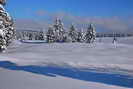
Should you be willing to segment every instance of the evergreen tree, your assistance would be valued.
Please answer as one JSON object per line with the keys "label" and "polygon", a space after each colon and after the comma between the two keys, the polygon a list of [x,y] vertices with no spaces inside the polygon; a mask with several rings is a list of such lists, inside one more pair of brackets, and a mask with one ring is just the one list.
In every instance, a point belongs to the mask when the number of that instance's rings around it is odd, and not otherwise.
{"label": "evergreen tree", "polygon": [[84,40],[84,34],[82,28],[79,32],[78,30],[78,36],[77,41],[79,42],[83,42]]}
{"label": "evergreen tree", "polygon": [[2,28],[1,30],[1,23],[0,25],[0,51],[2,51],[6,49],[6,45],[5,32],[3,30]]}
{"label": "evergreen tree", "polygon": [[33,34],[31,33],[29,33],[29,40],[32,40],[33,38]]}
{"label": "evergreen tree", "polygon": [[43,31],[40,31],[39,34],[39,40],[44,40],[44,35]]}
{"label": "evergreen tree", "polygon": [[96,31],[94,26],[92,25],[94,24],[90,24],[90,26],[88,28],[86,33],[85,34],[85,42],[88,43],[93,43],[95,41],[96,37]]}
{"label": "evergreen tree", "polygon": [[55,41],[58,42],[64,42],[65,40],[65,32],[63,24],[61,20],[57,18],[53,27],[55,32],[54,35],[55,33]]}
{"label": "evergreen tree", "polygon": [[53,27],[49,27],[49,28],[46,34],[47,38],[47,42],[50,43],[56,42],[55,41],[55,33]]}
{"label": "evergreen tree", "polygon": [[11,43],[14,38],[15,34],[15,29],[14,31],[13,24],[14,24],[12,19],[8,13],[7,13],[3,7],[4,6],[6,1],[4,0],[0,0],[0,51],[1,51],[5,50],[7,46]]}
{"label": "evergreen tree", "polygon": [[72,24],[68,33],[68,35],[70,38],[71,42],[77,42],[78,37],[78,33],[77,33],[76,29],[73,24]]}

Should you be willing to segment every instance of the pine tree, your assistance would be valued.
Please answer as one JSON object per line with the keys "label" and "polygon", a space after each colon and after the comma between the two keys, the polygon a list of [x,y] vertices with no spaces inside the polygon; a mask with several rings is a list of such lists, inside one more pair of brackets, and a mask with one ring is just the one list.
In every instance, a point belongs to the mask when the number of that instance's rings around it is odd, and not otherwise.
{"label": "pine tree", "polygon": [[86,33],[85,34],[85,42],[88,43],[93,43],[95,41],[96,37],[96,31],[94,26],[92,25],[94,24],[90,24],[90,26],[88,28]]}
{"label": "pine tree", "polygon": [[78,36],[77,41],[79,42],[83,42],[84,40],[84,36],[83,29],[82,29],[78,31]]}
{"label": "pine tree", "polygon": [[15,34],[15,29],[14,31],[13,24],[14,24],[12,18],[10,16],[5,10],[3,6],[5,5],[5,0],[0,0],[0,51],[1,51],[5,50],[7,46],[11,43],[14,38]]}
{"label": "pine tree", "polygon": [[44,35],[43,31],[40,31],[39,34],[39,40],[44,40]]}
{"label": "pine tree", "polygon": [[55,36],[55,41],[58,42],[64,42],[65,40],[65,33],[64,26],[61,20],[57,18],[54,25],[53,26],[55,33],[54,32]]}
{"label": "pine tree", "polygon": [[[0,26],[0,51],[2,51],[6,49],[6,44],[5,33],[1,28]],[[1,23],[0,25],[1,27]]]}
{"label": "pine tree", "polygon": [[55,41],[55,33],[53,27],[49,27],[49,28],[46,34],[47,38],[47,42],[50,43],[56,42]]}
{"label": "pine tree", "polygon": [[78,37],[78,33],[77,33],[76,29],[73,24],[72,24],[70,28],[70,32],[69,30],[68,35],[70,38],[71,42],[77,42]]}
{"label": "pine tree", "polygon": [[29,40],[32,40],[33,38],[33,34],[31,33],[29,33]]}

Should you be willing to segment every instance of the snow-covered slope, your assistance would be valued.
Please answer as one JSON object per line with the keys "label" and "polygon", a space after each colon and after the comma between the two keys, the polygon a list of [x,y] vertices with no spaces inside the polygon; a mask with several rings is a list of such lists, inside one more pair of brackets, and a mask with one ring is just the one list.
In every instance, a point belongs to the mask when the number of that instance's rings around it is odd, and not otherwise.
{"label": "snow-covered slope", "polygon": [[0,89],[98,89],[96,88],[105,89],[111,89],[109,88],[120,89],[133,88],[133,57],[132,52],[133,54],[133,49],[132,42],[133,38],[120,38],[117,44],[111,44],[112,40],[111,38],[105,38],[104,40],[103,38],[101,43],[99,43],[99,38],[94,44],[76,43],[62,43],[58,44],[58,43],[51,44],[43,43],[39,44],[29,43],[31,44],[26,43],[22,43],[18,41],[16,41],[8,48],[7,52],[0,54]]}
{"label": "snow-covered slope", "polygon": [[67,77],[58,76],[54,77],[45,76],[32,73],[30,73],[22,71],[14,71],[5,69],[1,69],[0,67],[0,89],[113,89],[111,88],[116,89],[129,89],[127,88],[115,86],[104,84],[97,83],[84,81],[74,79]]}

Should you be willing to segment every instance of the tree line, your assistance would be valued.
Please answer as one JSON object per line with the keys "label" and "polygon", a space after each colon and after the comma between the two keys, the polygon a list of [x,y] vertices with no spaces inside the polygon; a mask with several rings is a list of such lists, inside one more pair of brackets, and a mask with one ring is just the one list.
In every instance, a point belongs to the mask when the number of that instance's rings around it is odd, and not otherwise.
{"label": "tree line", "polygon": [[61,20],[57,18],[54,23],[54,24],[49,27],[46,32],[42,31],[27,31],[17,32],[17,39],[24,40],[44,40],[48,43],[52,43],[56,42],[60,43],[65,42],[80,42],[93,43],[95,41],[96,37],[96,30],[93,24],[89,24],[86,32],[85,32],[82,30],[78,30],[73,23],[70,27],[69,30],[66,31],[63,24]]}

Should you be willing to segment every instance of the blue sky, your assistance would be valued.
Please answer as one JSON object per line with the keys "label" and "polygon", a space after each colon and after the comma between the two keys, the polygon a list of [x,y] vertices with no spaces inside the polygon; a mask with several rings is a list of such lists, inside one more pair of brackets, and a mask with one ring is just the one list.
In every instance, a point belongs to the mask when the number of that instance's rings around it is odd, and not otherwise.
{"label": "blue sky", "polygon": [[[83,24],[88,24],[93,23],[99,31],[132,31],[133,33],[133,0],[7,0],[7,3],[6,8],[13,18],[17,20],[24,20],[22,21],[18,21],[20,22],[19,26],[24,24],[21,23],[27,24],[27,26],[32,25],[29,27],[32,27],[36,25],[33,20],[38,21],[44,21],[40,24],[44,24],[46,23],[51,24],[56,17],[60,17],[63,21],[66,26],[67,23],[68,27],[71,23],[74,23],[78,25],[76,26],[83,26]],[[26,26],[26,25],[22,26],[22,27]],[[28,21],[31,20],[33,21]]]}
{"label": "blue sky", "polygon": [[119,16],[129,16],[133,15],[133,0],[8,0],[6,8],[14,18],[35,18],[35,14],[37,11],[41,11],[53,13],[58,12],[63,12],[78,16],[95,16],[102,17]]}

